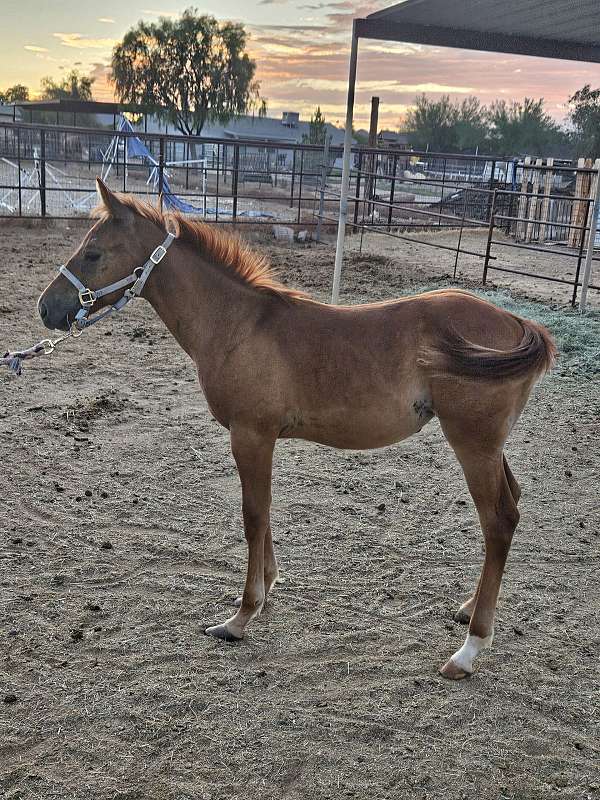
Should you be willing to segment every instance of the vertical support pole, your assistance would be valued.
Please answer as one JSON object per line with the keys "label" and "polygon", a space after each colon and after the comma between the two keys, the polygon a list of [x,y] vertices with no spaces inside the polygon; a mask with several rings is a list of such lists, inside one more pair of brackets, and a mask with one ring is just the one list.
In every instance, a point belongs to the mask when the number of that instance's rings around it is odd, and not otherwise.
{"label": "vertical support pole", "polygon": [[23,216],[22,215],[22,188],[21,165],[21,145],[20,128],[17,128],[17,154],[18,176],[18,199],[19,217]]}
{"label": "vertical support pole", "polygon": [[301,221],[301,212],[302,194],[303,176],[304,150],[301,151],[300,166],[299,186],[298,203],[297,224],[299,225]]}
{"label": "vertical support pole", "polygon": [[329,134],[326,134],[322,158],[320,184],[319,208],[316,233],[316,241],[320,243],[322,225],[324,212],[325,194],[329,164],[329,156],[330,138]]}
{"label": "vertical support pole", "polygon": [[162,212],[164,182],[165,140],[161,137],[159,144],[159,153],[158,176],[159,207]]}
{"label": "vertical support pole", "polygon": [[189,141],[186,141],[184,147],[184,156],[186,163],[185,182],[185,186],[187,192],[189,189],[189,172],[190,150],[190,146]]}
{"label": "vertical support pole", "polygon": [[[220,197],[219,190],[220,165],[221,153],[221,145],[217,142],[217,154],[216,177],[216,187],[215,210],[215,222],[218,222],[219,212],[219,201]],[[214,152],[214,146],[213,148],[213,154]]]}
{"label": "vertical support pole", "polygon": [[296,162],[296,150],[294,147],[293,152],[292,168],[291,181],[290,205],[290,209],[294,207],[294,186],[295,182]]}
{"label": "vertical support pole", "polygon": [[[358,159],[355,193],[355,197],[353,217],[353,225],[354,223],[353,232],[355,233],[357,229],[360,196],[360,192],[362,172],[363,152],[359,150]],[[364,202],[363,204],[363,220],[364,218]]]}
{"label": "vertical support pole", "polygon": [[389,200],[388,219],[388,224],[387,228],[388,232],[390,232],[392,220],[393,207],[394,201],[396,178],[396,174],[397,168],[398,158],[397,154],[394,154],[393,161],[393,165],[392,180]]}
{"label": "vertical support pole", "polygon": [[441,189],[440,204],[440,215],[438,218],[438,226],[441,226],[442,220],[441,214],[443,213],[444,192],[445,188],[446,169],[447,165],[447,160],[444,156],[443,160],[442,183]]}
{"label": "vertical support pole", "polygon": [[123,133],[123,181],[122,185],[124,194],[127,190],[127,138]]}
{"label": "vertical support pole", "polygon": [[345,233],[348,210],[348,194],[350,170],[353,113],[355,92],[358,45],[358,36],[356,32],[356,24],[354,20],[353,24],[350,60],[346,118],[344,142],[342,176],[340,194],[340,204],[335,261],[331,301],[335,305],[339,300]]}
{"label": "vertical support pole", "polygon": [[467,187],[463,189],[463,210],[456,251],[453,275],[453,279],[457,279],[456,278],[460,249],[461,247],[465,221],[467,210],[467,196],[469,189]]}
{"label": "vertical support pole", "polygon": [[41,216],[46,217],[46,150],[45,131],[42,127],[40,131],[40,144],[39,177],[39,185],[41,208]]}
{"label": "vertical support pole", "polygon": [[586,214],[583,223],[583,229],[581,233],[578,251],[578,256],[576,269],[573,286],[573,292],[571,302],[572,307],[575,307],[576,303],[582,264],[585,245],[585,232],[587,228],[591,209],[591,201],[587,200],[586,203]]}
{"label": "vertical support pole", "polygon": [[[374,207],[370,201],[373,199],[375,192],[375,176],[377,169],[377,154],[371,153],[368,158],[367,163],[367,176],[365,182],[364,196],[368,203],[367,208],[367,217],[371,217]],[[371,101],[370,126],[369,129],[368,146],[373,149],[377,147],[378,116],[379,106],[379,97],[372,96]]]}
{"label": "vertical support pole", "polygon": [[239,165],[239,144],[235,144],[234,147],[233,172],[232,177],[232,185],[233,205],[232,218],[234,222],[237,218],[238,198]]}
{"label": "vertical support pole", "polygon": [[[578,158],[575,187],[574,191],[576,199],[572,206],[570,225],[576,226],[570,229],[568,244],[571,247],[576,247],[578,242],[578,238],[579,232],[576,227],[580,225],[581,209],[581,200],[578,199],[584,196],[584,183],[586,176],[582,171],[586,167],[586,162],[584,158]],[[585,204],[586,213],[589,204]]]}
{"label": "vertical support pole", "polygon": [[536,158],[535,165],[536,168],[533,172],[532,194],[529,211],[529,220],[526,227],[525,242],[532,242],[535,238],[536,221],[538,217],[540,179],[541,170],[538,168],[543,166],[543,158]]}
{"label": "vertical support pole", "polygon": [[[551,205],[550,196],[552,192],[554,173],[553,169],[548,169],[545,174],[544,181],[544,189],[543,187],[544,198],[542,202],[541,219],[541,223],[548,223],[550,220],[550,209]],[[547,239],[552,239],[551,228],[546,224],[541,224],[538,241],[543,244]],[[548,158],[546,163],[548,167],[553,167],[554,163],[554,158]]]}
{"label": "vertical support pole", "polygon": [[[589,227],[588,244],[582,282],[580,301],[580,312],[585,314],[587,302],[587,294],[590,281],[593,262],[594,247],[598,223],[600,208],[600,164],[597,159],[596,164],[598,172],[596,177],[595,186],[594,203]],[[585,232],[583,231],[581,236],[585,237]]]}
{"label": "vertical support pole", "polygon": [[497,191],[495,189],[492,196],[492,205],[491,209],[486,250],[482,280],[483,285],[486,284],[488,268],[490,259],[491,249],[495,219]]}

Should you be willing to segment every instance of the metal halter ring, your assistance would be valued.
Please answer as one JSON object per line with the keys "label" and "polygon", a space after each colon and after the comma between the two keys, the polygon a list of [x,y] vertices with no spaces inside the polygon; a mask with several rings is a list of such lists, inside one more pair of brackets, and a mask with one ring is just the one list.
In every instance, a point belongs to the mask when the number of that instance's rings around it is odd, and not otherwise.
{"label": "metal halter ring", "polygon": [[44,354],[51,354],[55,348],[55,344],[52,340],[48,339],[42,339],[39,343],[43,348]]}
{"label": "metal halter ring", "polygon": [[95,292],[89,289],[83,289],[79,291],[79,302],[83,308],[91,308],[95,303],[97,298]]}

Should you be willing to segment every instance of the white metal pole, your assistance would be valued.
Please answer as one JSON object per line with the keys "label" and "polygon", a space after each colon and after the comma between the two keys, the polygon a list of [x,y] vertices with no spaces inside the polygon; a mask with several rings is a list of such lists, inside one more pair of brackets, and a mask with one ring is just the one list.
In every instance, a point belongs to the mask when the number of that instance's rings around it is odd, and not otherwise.
{"label": "white metal pole", "polygon": [[331,300],[332,304],[337,304],[339,299],[345,232],[348,208],[348,197],[350,170],[353,113],[355,92],[358,45],[355,22],[353,22],[351,51],[350,57],[348,89],[343,158],[343,164],[340,195],[340,203],[335,262]]}
{"label": "white metal pole", "polygon": [[[596,177],[596,183],[593,208],[588,239],[588,245],[583,275],[580,302],[580,312],[585,313],[586,309],[588,288],[590,281],[593,262],[594,247],[599,216],[600,206],[600,165]],[[581,233],[585,236],[585,230]]]}

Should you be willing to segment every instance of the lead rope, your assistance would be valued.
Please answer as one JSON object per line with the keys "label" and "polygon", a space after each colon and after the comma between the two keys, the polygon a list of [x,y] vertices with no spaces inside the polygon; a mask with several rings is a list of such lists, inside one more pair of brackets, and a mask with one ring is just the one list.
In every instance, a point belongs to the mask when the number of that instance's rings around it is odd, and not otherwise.
{"label": "lead rope", "polygon": [[22,363],[27,360],[34,358],[41,355],[49,355],[54,351],[57,345],[66,339],[75,335],[70,331],[63,336],[53,340],[48,338],[41,340],[36,344],[26,349],[14,352],[7,351],[4,356],[0,359],[0,364],[5,365],[19,377],[22,373]]}
{"label": "lead rope", "polygon": [[[56,339],[43,339],[31,347],[15,352],[7,351],[0,360],[0,364],[5,365],[19,377],[22,373],[22,363],[35,357],[52,354],[58,344],[69,338],[79,338],[85,329],[97,323],[113,312],[122,310],[128,303],[140,295],[150,274],[154,268],[164,257],[168,249],[176,237],[170,232],[161,245],[156,248],[142,267],[137,267],[130,276],[99,290],[89,290],[63,265],[58,271],[78,289],[81,308],[68,333]],[[89,312],[97,299],[129,284],[133,284],[112,306],[90,318]]]}

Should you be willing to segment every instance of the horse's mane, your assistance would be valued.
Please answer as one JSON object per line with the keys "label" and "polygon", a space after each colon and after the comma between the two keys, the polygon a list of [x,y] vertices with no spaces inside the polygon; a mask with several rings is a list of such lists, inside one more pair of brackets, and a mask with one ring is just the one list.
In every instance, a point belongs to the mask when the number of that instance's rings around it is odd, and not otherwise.
{"label": "horse's mane", "polygon": [[[276,274],[266,255],[259,254],[237,235],[224,232],[202,221],[192,220],[177,212],[163,213],[160,209],[127,194],[117,194],[118,200],[135,213],[165,230],[173,233],[182,241],[196,246],[206,258],[232,271],[238,279],[255,288],[289,300],[308,299],[307,295],[302,291],[286,287],[276,279]],[[112,215],[106,206],[101,205],[92,211],[91,216],[101,221],[111,219]]]}

